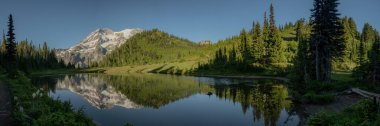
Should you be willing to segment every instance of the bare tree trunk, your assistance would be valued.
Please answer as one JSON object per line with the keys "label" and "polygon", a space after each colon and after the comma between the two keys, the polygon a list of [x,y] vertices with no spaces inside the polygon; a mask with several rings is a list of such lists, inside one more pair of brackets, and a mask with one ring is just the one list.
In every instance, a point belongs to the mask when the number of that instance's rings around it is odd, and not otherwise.
{"label": "bare tree trunk", "polygon": [[326,65],[325,63],[326,67],[325,80],[325,81],[330,82],[331,78],[331,70],[332,72],[331,63],[332,62],[331,59],[332,61],[331,56],[329,51],[326,55],[327,55],[326,58]]}
{"label": "bare tree trunk", "polygon": [[304,80],[307,84],[309,81],[309,75],[307,71],[307,67],[306,64],[303,65],[304,67],[303,71],[304,69]]}
{"label": "bare tree trunk", "polygon": [[315,69],[316,75],[316,80],[320,80],[320,74],[319,69],[320,71],[319,64],[319,59],[320,61],[319,56],[319,52],[318,45],[316,42],[315,47],[315,63],[316,71]]}

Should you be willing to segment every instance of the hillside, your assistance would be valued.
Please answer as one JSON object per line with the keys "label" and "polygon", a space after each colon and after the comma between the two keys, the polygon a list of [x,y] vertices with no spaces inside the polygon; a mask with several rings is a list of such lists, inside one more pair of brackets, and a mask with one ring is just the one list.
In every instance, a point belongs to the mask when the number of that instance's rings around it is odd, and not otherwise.
{"label": "hillside", "polygon": [[194,61],[199,61],[206,58],[209,51],[204,51],[203,48],[207,46],[202,46],[198,44],[185,39],[180,38],[161,31],[157,29],[153,29],[139,33],[127,40],[126,42],[106,56],[103,60],[98,63],[93,63],[93,66],[99,66],[104,67],[115,66],[138,65],[142,65],[162,63],[177,62]]}
{"label": "hillside", "polygon": [[[144,31],[135,35],[130,38],[123,44],[107,55],[100,61],[91,63],[91,67],[101,67],[106,69],[106,73],[111,74],[121,74],[137,72],[169,73],[172,74],[183,74],[197,68],[199,64],[207,63],[214,60],[216,51],[225,47],[227,51],[231,51],[233,47],[238,48],[241,43],[241,35],[236,35],[212,44],[202,44],[202,42],[196,43],[164,32],[157,29]],[[283,47],[289,50],[286,54],[286,59],[290,59],[286,62],[291,62],[292,57],[294,57],[297,44],[294,40],[294,33],[295,31],[294,26],[288,26],[280,31],[283,37],[291,38],[284,40]],[[248,42],[252,42],[252,34],[247,34]]]}

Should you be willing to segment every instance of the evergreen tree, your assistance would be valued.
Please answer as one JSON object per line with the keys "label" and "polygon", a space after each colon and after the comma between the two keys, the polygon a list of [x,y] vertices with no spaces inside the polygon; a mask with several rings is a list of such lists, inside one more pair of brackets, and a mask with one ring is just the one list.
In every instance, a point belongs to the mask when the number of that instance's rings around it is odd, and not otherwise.
{"label": "evergreen tree", "polygon": [[254,34],[254,30],[256,25],[255,26],[255,21],[253,21],[252,26],[252,27],[249,33],[251,34],[249,35],[253,35]]}
{"label": "evergreen tree", "polygon": [[8,29],[7,36],[8,36],[7,41],[6,48],[7,46],[7,52],[6,54],[7,62],[9,62],[9,65],[13,65],[16,61],[15,62],[16,58],[15,59],[16,52],[16,48],[15,50],[16,46],[14,30],[13,19],[12,15],[9,15],[8,25]]}
{"label": "evergreen tree", "polygon": [[[363,62],[356,68],[354,72],[354,76],[356,76],[359,81],[363,81],[372,83],[373,84],[380,84],[380,40],[377,32],[375,32],[376,34],[375,43],[373,44],[372,49],[369,54],[369,58],[368,62]],[[364,42],[360,42],[362,43]],[[360,44],[362,45],[364,44]]]}
{"label": "evergreen tree", "polygon": [[248,66],[251,59],[250,60],[251,54],[250,56],[250,51],[248,43],[248,40],[246,31],[243,29],[240,34],[241,43],[240,44],[240,51],[242,58],[243,66]]}
{"label": "evergreen tree", "polygon": [[365,59],[366,55],[364,54],[366,54],[364,41],[360,41],[359,46],[359,66],[362,65],[364,65],[365,61],[366,57]]}
{"label": "evergreen tree", "polygon": [[296,81],[300,82],[309,82],[310,78],[310,57],[309,50],[310,52],[309,46],[310,48],[306,29],[305,21],[303,18],[296,23],[297,28],[296,29],[296,38],[299,43],[298,46],[298,51],[295,62],[295,72],[298,77],[299,80]]}
{"label": "evergreen tree", "polygon": [[268,41],[270,32],[270,28],[268,19],[267,18],[266,12],[264,13],[264,17],[263,32],[263,39],[264,41]]}
{"label": "evergreen tree", "polygon": [[278,33],[275,23],[274,14],[274,8],[272,4],[270,5],[270,9],[269,32],[269,37],[267,41],[268,47],[268,57],[269,63],[277,63],[282,62],[283,55],[282,51],[283,51],[279,34]]}
{"label": "evergreen tree", "polygon": [[370,24],[366,23],[365,24],[362,31],[361,40],[361,45],[360,45],[362,49],[360,53],[361,53],[362,57],[361,56],[362,60],[363,61],[359,61],[363,63],[364,62],[368,62],[368,56],[370,49],[371,51],[372,46],[375,41],[376,37],[375,39],[376,35],[375,32],[373,28]]}
{"label": "evergreen tree", "polygon": [[234,44],[232,47],[232,50],[230,50],[229,55],[228,62],[230,65],[231,66],[235,66],[236,64],[236,62],[237,54],[236,49]]}
{"label": "evergreen tree", "polygon": [[343,36],[344,44],[346,48],[344,49],[343,54],[338,58],[334,59],[334,68],[344,70],[351,70],[355,67],[358,60],[359,52],[358,47],[360,43],[359,44],[359,40],[357,40],[357,36],[358,32],[356,30],[356,23],[352,20],[354,19],[350,18],[344,17],[341,21],[343,28],[344,33]]}
{"label": "evergreen tree", "polygon": [[339,14],[337,8],[338,4],[337,0],[314,0],[314,9],[312,9],[312,20],[313,26],[311,38],[311,48],[313,56],[313,61],[315,68],[315,77],[311,78],[320,81],[330,81],[331,77],[331,70],[332,72],[331,63],[332,59],[342,54],[344,47],[344,43],[342,38],[343,32],[343,28],[338,18]]}
{"label": "evergreen tree", "polygon": [[368,74],[366,79],[370,82],[374,84],[380,84],[380,41],[378,37],[377,37],[376,41],[373,45],[370,55],[369,60],[369,65]]}
{"label": "evergreen tree", "polygon": [[262,38],[264,42],[265,46],[264,51],[264,64],[268,64],[269,62],[268,52],[270,47],[270,45],[268,41],[269,41],[269,34],[270,30],[269,25],[269,20],[268,22],[266,11],[264,14],[264,21],[262,34]]}
{"label": "evergreen tree", "polygon": [[[358,47],[360,42],[359,39],[359,32],[357,31],[357,27],[356,23],[351,16],[348,20],[348,23],[349,33],[351,37],[351,44],[349,45],[352,51],[350,54],[350,58],[351,62],[357,62],[359,53]],[[347,49],[347,46],[346,47]]]}
{"label": "evergreen tree", "polygon": [[258,63],[263,64],[264,62],[264,58],[263,60],[265,53],[265,44],[262,37],[261,31],[260,24],[257,22],[253,30],[252,40],[251,49],[252,49],[251,53],[253,60],[254,63]]}
{"label": "evergreen tree", "polygon": [[277,28],[276,28],[274,16],[274,9],[273,4],[270,4],[270,17],[269,21],[270,25],[268,26],[270,27],[269,38],[274,38],[276,33]]}
{"label": "evergreen tree", "polygon": [[42,52],[41,51],[42,55],[42,56],[44,60],[47,60],[48,59],[49,51],[48,47],[46,42],[43,43]]}
{"label": "evergreen tree", "polygon": [[16,74],[17,69],[16,54],[16,46],[14,30],[13,19],[12,15],[9,15],[8,25],[8,29],[7,36],[8,37],[6,43],[6,49],[5,60],[6,58],[5,67],[9,77],[14,78]]}

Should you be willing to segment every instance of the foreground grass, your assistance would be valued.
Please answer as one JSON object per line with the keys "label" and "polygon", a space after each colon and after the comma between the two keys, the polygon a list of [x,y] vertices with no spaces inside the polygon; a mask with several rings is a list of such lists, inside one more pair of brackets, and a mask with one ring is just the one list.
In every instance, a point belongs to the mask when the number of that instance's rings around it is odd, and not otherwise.
{"label": "foreground grass", "polygon": [[353,82],[355,81],[353,77],[352,76],[352,72],[348,71],[336,71],[332,73],[332,80],[343,82]]}
{"label": "foreground grass", "polygon": [[[293,90],[293,97],[296,97],[297,100],[304,103],[319,104],[328,104],[332,102],[334,102],[336,95],[352,87],[361,87],[359,88],[366,87],[361,84],[359,84],[353,79],[352,74],[351,72],[333,72],[332,75],[332,81],[327,83],[320,82],[316,81],[312,81],[306,84],[304,83],[291,82],[291,86]],[[294,78],[298,75],[291,74],[293,75],[288,75],[291,77],[289,78]]]}
{"label": "foreground grass", "polygon": [[92,120],[85,116],[82,110],[75,111],[69,102],[62,102],[58,100],[51,99],[48,95],[48,89],[43,88],[39,89],[32,85],[29,78],[28,78],[20,72],[16,79],[10,79],[4,74],[0,74],[0,79],[5,82],[8,86],[13,96],[12,101],[12,119],[15,125],[28,125],[51,126],[61,126],[65,125],[76,126],[88,126],[95,125]]}
{"label": "foreground grass", "polygon": [[380,125],[380,113],[379,109],[380,107],[378,103],[374,102],[371,100],[365,99],[367,100],[363,100],[356,104],[344,110],[343,112],[335,113],[320,112],[320,113],[314,115],[308,119],[307,124],[311,126],[376,126]]}
{"label": "foreground grass", "polygon": [[[349,107],[340,112],[327,112],[323,110],[316,114],[311,116],[307,121],[307,125],[314,126],[322,126],[326,125],[337,126],[359,126],[363,125],[368,126],[373,126],[380,125],[380,120],[379,101],[375,101],[368,99],[364,99],[359,102],[351,106],[344,106]],[[317,104],[327,104],[333,102],[337,94],[353,87],[358,87],[365,90],[378,92],[378,90],[372,86],[375,85],[360,83],[354,79],[351,72],[343,71],[339,71],[337,72],[333,72],[332,77],[333,82],[329,83],[313,83],[306,88],[305,92],[307,92],[304,96],[309,102]]]}

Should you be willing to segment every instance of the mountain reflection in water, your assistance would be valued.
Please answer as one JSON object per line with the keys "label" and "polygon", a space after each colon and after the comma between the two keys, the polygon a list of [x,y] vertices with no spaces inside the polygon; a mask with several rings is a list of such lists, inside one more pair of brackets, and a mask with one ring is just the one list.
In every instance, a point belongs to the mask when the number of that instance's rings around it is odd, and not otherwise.
{"label": "mountain reflection in water", "polygon": [[101,77],[79,74],[81,75],[68,76],[68,75],[63,78],[58,80],[56,85],[56,89],[67,89],[84,97],[91,105],[102,109],[106,108],[110,108],[116,105],[119,106],[126,108],[137,108],[141,107],[129,99],[123,94],[122,93],[111,86],[109,86]]}
{"label": "mountain reflection in water", "polygon": [[[241,106],[242,115],[252,114],[251,120],[254,124],[273,125],[285,124],[289,122],[291,125],[298,124],[299,118],[292,109],[293,107],[291,101],[287,100],[288,94],[288,89],[282,82],[271,80],[252,80],[213,78],[162,75],[152,74],[135,74],[119,76],[113,76],[101,74],[77,74],[75,75],[68,75],[57,77],[41,77],[32,80],[36,84],[40,84],[40,86],[51,89],[51,93],[55,93],[56,90],[68,90],[80,95],[93,106],[99,109],[111,109],[115,106],[120,106],[126,109],[139,109],[146,108],[159,109],[173,103],[180,102],[187,99],[194,99],[193,96],[204,95],[201,97],[206,97],[223,100],[226,105],[230,102]],[[180,106],[184,109],[192,109],[191,106]],[[208,117],[197,117],[200,118],[210,118]]]}

